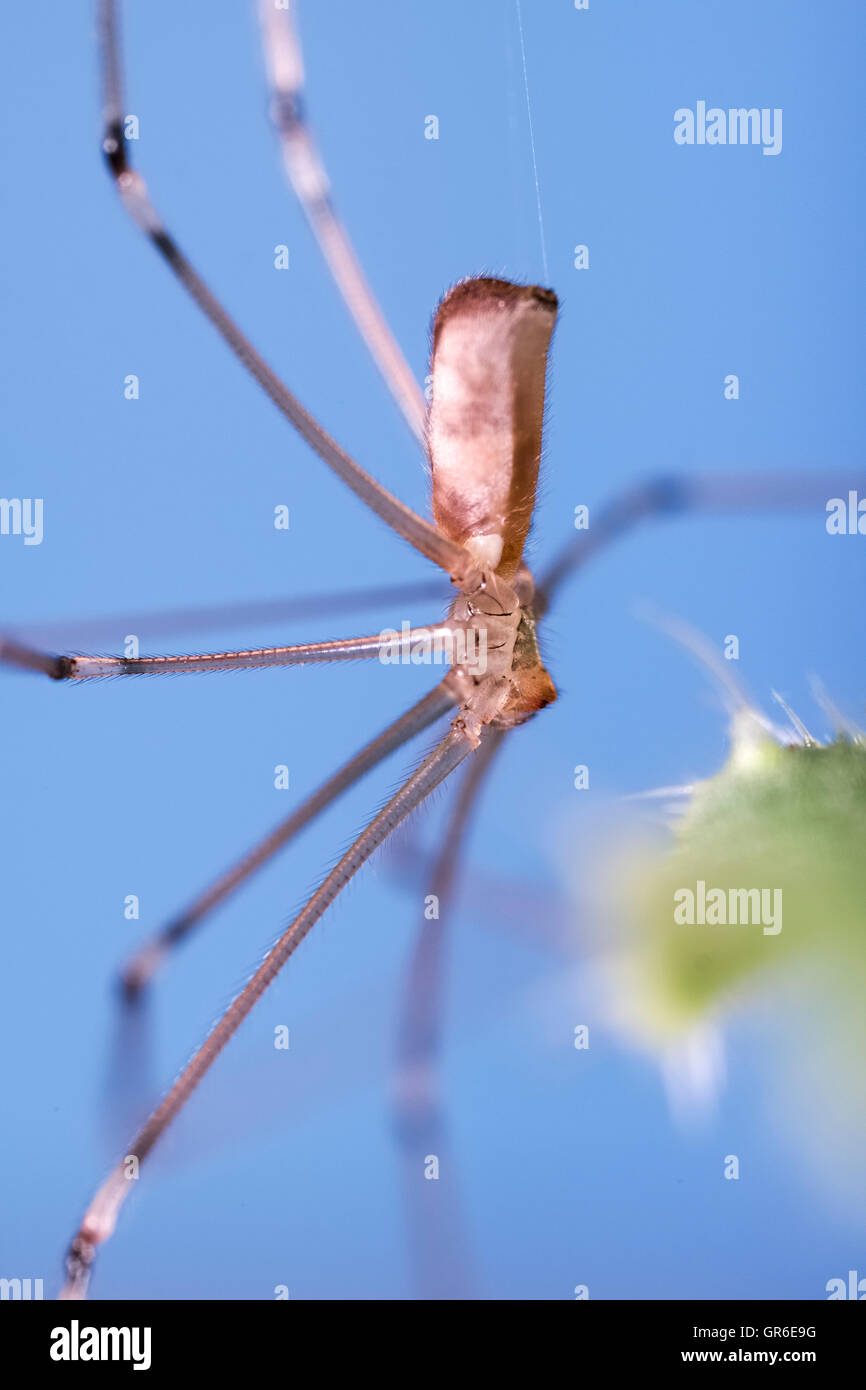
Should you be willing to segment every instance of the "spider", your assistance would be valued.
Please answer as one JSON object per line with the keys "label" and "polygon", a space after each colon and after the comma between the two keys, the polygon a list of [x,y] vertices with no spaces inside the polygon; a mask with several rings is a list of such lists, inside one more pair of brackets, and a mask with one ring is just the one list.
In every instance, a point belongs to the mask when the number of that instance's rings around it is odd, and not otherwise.
{"label": "spider", "polygon": [[[675,512],[749,512],[789,507],[819,510],[833,490],[825,475],[777,478],[732,471],[714,477],[676,476],[630,486],[540,570],[541,588],[534,594],[527,568],[520,566],[539,456],[545,354],[555,303],[552,293],[490,275],[462,281],[443,299],[434,336],[444,345],[448,388],[440,384],[434,355],[430,440],[435,527],[359,476],[345,454],[333,450],[312,418],[300,413],[279,382],[253,363],[261,385],[367,505],[438,566],[444,580],[455,580],[457,609],[434,622],[445,641],[468,628],[483,633],[493,665],[480,674],[453,668],[435,697],[423,696],[414,715],[376,743],[327,794],[328,798],[409,735],[450,714],[457,722],[372,823],[327,881],[330,886],[296,917],[293,932],[257,972],[251,991],[230,1005],[229,1023],[208,1034],[207,1060],[232,1032],[266,976],[295,947],[336,885],[343,882],[394,824],[463,761],[469,763],[439,861],[425,886],[440,903],[447,902],[457,843],[484,773],[509,730],[553,702],[555,690],[537,651],[534,627],[566,580],[611,541],[644,518]],[[404,1008],[397,1102],[404,1144],[411,1145],[416,1172],[441,1138],[435,1078],[443,932],[433,917],[421,927]],[[202,294],[132,164],[137,148],[125,135],[114,5],[104,4],[102,16],[106,89],[105,155],[129,213],[201,302]],[[295,183],[316,222],[316,179],[321,177],[299,100],[297,56],[287,14],[264,7],[275,120]],[[481,463],[477,447],[459,454],[449,473],[447,436],[461,435],[460,423],[447,418],[451,393],[466,390],[477,357],[484,387],[474,387],[473,408],[491,407],[497,390],[519,395],[520,443],[495,446],[512,471],[485,463],[472,487],[468,475]],[[68,1296],[84,1294],[95,1248],[109,1235],[119,1201],[134,1189],[127,1159],[142,1161],[201,1067],[195,1068],[129,1147],[73,1242],[68,1271]],[[65,656],[11,636],[3,646],[4,659],[62,680],[192,669],[189,658],[167,657],[148,667],[147,658]],[[381,366],[415,435],[427,437],[423,406],[389,334],[378,321],[369,331]],[[375,634],[345,647],[316,641],[293,653],[284,648],[224,659],[222,667],[379,656],[383,640]],[[179,915],[125,970],[127,994],[139,994],[169,947],[205,919],[195,908]],[[203,306],[249,368],[249,346],[213,300]],[[519,491],[516,508],[488,495],[492,486]],[[355,283],[362,319],[373,311],[366,290]],[[313,795],[307,810],[295,810],[293,829],[322,802]],[[318,228],[325,241],[339,235],[339,224],[329,221]],[[219,660],[200,658],[201,669],[220,670]],[[466,514],[483,500],[480,520]],[[487,314],[497,326],[490,332],[483,327]],[[449,345],[448,321],[458,336]],[[535,327],[520,327],[524,315]],[[143,682],[147,695],[156,683]]]}

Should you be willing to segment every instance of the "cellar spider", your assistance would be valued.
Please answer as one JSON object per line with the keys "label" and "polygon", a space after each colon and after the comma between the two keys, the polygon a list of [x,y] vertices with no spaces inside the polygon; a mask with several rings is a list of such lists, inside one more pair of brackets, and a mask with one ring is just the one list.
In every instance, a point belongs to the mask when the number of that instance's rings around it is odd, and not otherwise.
{"label": "cellar spider", "polygon": [[[674,512],[743,513],[787,508],[821,511],[829,489],[825,475],[777,478],[732,472],[710,477],[682,477],[636,484],[595,515],[591,529],[571,542],[552,563],[540,567],[541,583],[534,602],[534,617],[541,617],[563,583],[611,541],[643,519]],[[349,857],[340,873],[343,878],[394,820],[461,761],[469,760],[439,864],[425,887],[446,902],[455,846],[481,777],[508,729],[531,711],[532,698],[523,707],[514,696],[503,720],[504,705],[494,711],[489,683],[484,683],[480,706],[465,683],[468,678],[454,672],[446,691],[374,746],[324,796],[336,795],[341,784],[373,765],[385,748],[396,750],[405,735],[420,733],[435,716],[444,718],[457,696],[464,713],[457,713],[458,723],[412,777],[397,803],[370,823],[376,828]],[[529,577],[523,570],[497,575],[496,528],[483,530],[484,541],[467,549],[465,541],[475,537],[472,531],[464,537],[454,513],[445,505],[439,529],[402,507],[375,487],[359,478],[345,455],[333,453],[327,461],[338,469],[364,502],[440,568],[445,591],[448,578],[456,578],[458,590],[475,610],[461,613],[460,622],[478,622],[479,595],[492,597],[494,606],[482,614],[492,624],[509,621],[515,624],[505,638],[497,626],[489,648],[509,652],[520,616],[523,620],[520,672],[532,672],[539,709],[552,701],[553,691],[535,660],[529,614],[532,610]],[[419,935],[404,1012],[409,1022],[403,1027],[397,1091],[398,1107],[406,1120],[403,1131],[416,1138],[415,1158],[420,1163],[428,1151],[429,1137],[423,1126],[434,1123],[434,1081],[442,934],[426,922]],[[173,245],[155,223],[130,166],[135,147],[121,141],[117,125],[124,108],[111,37],[113,6],[106,4],[101,18],[109,40],[105,44],[107,126],[105,151],[132,216],[177,269]],[[53,676],[86,680],[89,676],[192,669],[180,659],[162,660],[157,667],[119,658],[59,657],[22,639],[9,637],[2,648],[5,661]],[[133,1189],[122,1164],[96,1202],[72,1246],[66,1294],[76,1297],[84,1292],[94,1248],[108,1232],[120,1199]],[[524,286],[510,286],[496,277],[472,281],[447,304],[459,305],[463,293],[470,308],[475,291],[490,296],[488,307],[515,319],[514,343],[524,341],[515,326],[524,310],[546,316],[553,312],[553,300]],[[416,436],[424,433],[418,391],[381,324],[368,328],[380,365]],[[169,923],[169,934],[148,945],[125,969],[128,994],[140,993],[155,965],[165,960],[169,940],[177,940],[205,918],[199,909]],[[228,666],[306,659],[373,658],[381,652],[381,640],[377,634],[349,647],[304,644],[303,651],[272,650],[270,656],[234,658]],[[279,45],[290,31],[268,29],[271,75],[281,98],[275,105],[284,143],[291,138],[291,91],[286,89],[292,64],[284,46],[281,66]],[[531,473],[537,461],[543,373],[537,344],[519,372],[515,370],[515,382],[529,391],[536,433],[527,455]],[[151,1126],[125,1152],[143,1160],[157,1131]],[[306,809],[295,810],[291,827],[285,822],[281,840],[326,799],[321,795]],[[268,377],[266,383],[280,408],[291,416],[294,408],[277,383]],[[302,417],[297,423],[329,453],[314,421]],[[454,635],[454,629],[437,617],[433,622],[445,640]],[[291,22],[288,14],[265,15],[267,26]],[[361,315],[372,306],[364,289],[354,286],[361,299]],[[295,168],[302,193],[310,198],[311,190]],[[212,1049],[224,1034],[213,1032],[205,1046]],[[219,662],[207,657],[204,669],[219,670]],[[433,448],[434,506],[436,497],[436,452]],[[522,602],[520,610],[509,609],[512,595]],[[229,1023],[236,1025],[239,1011],[234,1004]],[[529,518],[524,515],[517,530],[522,533]],[[510,339],[496,337],[498,350]],[[514,518],[503,511],[503,527]],[[362,515],[358,520],[358,530],[368,523]],[[493,681],[511,678],[506,675],[494,674]],[[305,929],[313,913],[301,918]],[[297,926],[291,948],[303,929]],[[235,350],[247,351],[239,338]],[[213,894],[206,905],[213,906],[218,898]],[[323,234],[336,235],[333,224]],[[210,303],[212,317],[221,311]],[[434,411],[437,399],[434,369]],[[235,330],[222,321],[230,336]]]}

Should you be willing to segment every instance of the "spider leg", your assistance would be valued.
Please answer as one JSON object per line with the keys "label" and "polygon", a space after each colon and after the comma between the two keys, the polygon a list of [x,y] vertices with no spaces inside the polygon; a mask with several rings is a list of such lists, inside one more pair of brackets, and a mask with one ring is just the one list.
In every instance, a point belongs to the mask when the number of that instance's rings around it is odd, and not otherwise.
{"label": "spider leg", "polygon": [[407,604],[425,600],[450,602],[450,596],[440,578],[397,585],[386,585],[285,598],[253,599],[179,609],[142,611],[84,617],[79,619],[30,623],[22,631],[21,642],[55,643],[61,633],[74,634],[74,641],[63,641],[66,647],[98,644],[110,640],[119,632],[166,636],[178,632],[205,631],[266,622],[328,617],[381,607],[394,611],[395,604]]}
{"label": "spider leg", "polygon": [[132,1142],[128,1152],[98,1189],[71,1243],[66,1260],[66,1280],[59,1298],[78,1299],[85,1297],[96,1248],[111,1236],[124,1201],[135,1183],[129,1180],[179,1113],[228,1042],[306,935],[370,856],[394,830],[473,751],[477,741],[458,714],[448,734],[370,822],[318,888],[273,947],[181,1073],[172,1088]]}
{"label": "spider leg", "polygon": [[590,527],[580,532],[563,547],[541,579],[533,608],[537,617],[543,615],[560,586],[599,553],[643,521],[674,515],[748,515],[761,513],[814,512],[824,515],[829,492],[866,488],[866,477],[862,468],[847,474],[832,472],[745,472],[669,475],[646,480],[630,486],[604,507]]}
{"label": "spider leg", "polygon": [[375,298],[330,197],[330,184],[318,149],[305,116],[303,56],[292,6],[279,11],[271,0],[260,0],[259,9],[263,46],[273,94],[271,110],[287,175],[304,211],[339,290],[383,378],[414,435],[426,451],[426,402]]}
{"label": "spider leg", "polygon": [[0,638],[0,662],[30,670],[39,670],[57,680],[79,681],[110,676],[197,673],[363,659],[387,659],[397,639],[408,648],[414,643],[431,643],[447,649],[457,629],[441,625],[410,629],[396,639],[388,632],[370,636],[296,645],[188,655],[168,655],[133,658],[129,657],[70,655],[54,656],[31,649],[12,639]]}
{"label": "spider leg", "polygon": [[121,973],[124,993],[128,1001],[137,1000],[166,956],[195,928],[345,791],[388,756],[431,725],[454,706],[455,700],[442,682],[363,748],[257,844],[139,948]]}
{"label": "spider leg", "polygon": [[119,29],[116,0],[101,0],[100,24],[104,102],[103,152],[124,206],[134,223],[146,234],[185,289],[269,398],[319,456],[373,512],[409,543],[463,586],[480,582],[481,570],[467,551],[409,508],[360,467],[309,413],[263,359],[198,274],[162,222],[149,197],[145,183],[129,162],[123,128],[124,103],[120,64]]}
{"label": "spider leg", "polygon": [[488,729],[476,756],[468,766],[460,784],[449,819],[444,840],[433,866],[429,892],[438,899],[439,918],[425,920],[418,935],[406,982],[397,1047],[397,1089],[400,1113],[407,1124],[415,1113],[426,1115],[434,1104],[435,1082],[428,1070],[434,1067],[440,1039],[441,1011],[445,957],[444,950],[448,927],[447,908],[453,895],[456,874],[467,827],[487,775],[503,742],[505,730]]}
{"label": "spider leg", "polygon": [[[429,890],[437,898],[438,919],[425,919],[419,929],[404,989],[397,1042],[394,1116],[402,1154],[403,1184],[411,1262],[418,1298],[431,1299],[471,1297],[471,1259],[456,1177],[456,1169],[441,1105],[437,1072],[441,1039],[447,937],[456,873],[466,830],[486,778],[505,737],[503,730],[487,729],[475,758],[468,764],[451,811],[443,843],[432,870]],[[438,1157],[440,1181],[427,1182],[423,1166],[430,1155]]]}

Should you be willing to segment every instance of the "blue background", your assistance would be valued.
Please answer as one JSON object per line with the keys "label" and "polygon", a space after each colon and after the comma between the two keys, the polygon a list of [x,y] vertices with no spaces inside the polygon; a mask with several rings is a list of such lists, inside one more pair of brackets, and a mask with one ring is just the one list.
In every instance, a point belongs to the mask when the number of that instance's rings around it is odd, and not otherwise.
{"label": "blue background", "polygon": [[[817,673],[840,706],[860,712],[866,675],[862,616],[865,539],[827,537],[822,512],[797,518],[679,520],[648,526],[608,552],[563,594],[545,627],[544,650],[562,699],[508,742],[471,835],[450,956],[444,1084],[454,1163],[472,1251],[471,1292],[491,1298],[567,1298],[583,1282],[593,1298],[822,1297],[827,1279],[864,1266],[862,1220],[767,1113],[773,1074],[760,1000],[729,1023],[729,1076],[714,1118],[685,1130],[670,1113],[657,1067],[601,1025],[600,1003],[586,981],[588,925],[568,886],[600,819],[615,820],[619,795],[711,774],[726,753],[720,702],[686,656],[634,613],[645,598],[718,642],[738,633],[741,677],[759,702],[775,687],[823,734],[808,680]],[[827,468],[828,477],[863,460],[862,5],[801,0],[671,0],[658,4],[523,0],[525,43],[550,281],[563,303],[551,366],[545,466],[529,561],[537,568],[571,535],[575,504],[599,505],[630,480],[667,470]],[[45,498],[44,544],[0,537],[1,622],[70,648],[114,651],[134,631],[146,652],[319,639],[439,616],[440,606],[400,603],[367,614],[166,634],[140,613],[423,579],[430,569],[359,507],[263,398],[123,214],[101,164],[93,15],[80,5],[5,7],[0,80],[7,151],[4,181],[3,495]],[[118,1030],[113,977],[127,951],[430,685],[430,671],[366,665],[62,686],[12,672],[2,677],[2,1276],[43,1277],[53,1295],[66,1239],[137,1115],[156,1099],[323,872],[414,761],[406,752],[368,778],[216,916],[160,979],[137,1041]],[[445,797],[345,892],[266,996],[151,1162],[96,1270],[95,1296],[270,1298],[285,1283],[294,1298],[413,1297],[388,1091],[400,986],[427,888],[412,846],[434,844]],[[398,339],[422,379],[430,317],[444,289],[471,272],[544,281],[515,5],[504,0],[441,0],[436,6],[330,0],[302,6],[309,106],[342,213]],[[421,462],[334,290],[278,164],[252,8],[223,3],[126,5],[127,107],[142,123],[132,154],[167,224],[265,356],[356,458],[420,511],[429,491]],[[784,151],[676,146],[672,113],[697,102],[784,108]],[[741,1181],[722,1180],[723,1156],[740,1154]],[[591,767],[591,791],[572,790],[574,764]],[[592,1027],[588,1054],[571,1046],[578,1022]],[[273,1050],[275,1025],[291,1027],[291,1051]],[[123,918],[127,893],[141,897],[141,922]],[[727,373],[740,375],[740,401],[722,397]],[[271,526],[278,503],[291,507],[289,532]],[[590,270],[573,269],[575,244],[590,246]],[[277,763],[290,766],[291,790],[273,788]],[[123,399],[126,374],[140,376],[140,400]],[[290,271],[272,267],[278,243],[290,246]],[[440,140],[423,139],[429,113],[440,117]]]}

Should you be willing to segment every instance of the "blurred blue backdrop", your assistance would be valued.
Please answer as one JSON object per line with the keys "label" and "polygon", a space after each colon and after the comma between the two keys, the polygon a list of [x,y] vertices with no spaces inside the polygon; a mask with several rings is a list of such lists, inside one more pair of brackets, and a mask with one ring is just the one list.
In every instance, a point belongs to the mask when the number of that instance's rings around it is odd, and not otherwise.
{"label": "blurred blue backdrop", "polygon": [[[481,1297],[563,1299],[584,1283],[594,1298],[823,1297],[826,1280],[863,1264],[863,1226],[765,1108],[770,1075],[761,1002],[730,1021],[728,1079],[713,1119],[685,1131],[671,1115],[657,1068],[601,1026],[600,1004],[584,984],[580,902],[568,907],[569,867],[623,794],[711,774],[726,753],[724,714],[699,671],[633,611],[646,598],[718,642],[740,636],[739,675],[760,702],[776,687],[823,734],[808,682],[813,674],[856,717],[866,688],[862,614],[866,538],[826,536],[823,512],[797,518],[679,520],[648,526],[608,552],[565,592],[545,628],[544,651],[562,699],[508,742],[472,833],[451,945],[444,1080],[453,1164],[473,1253],[472,1289]],[[562,300],[550,381],[546,461],[529,562],[537,569],[571,533],[575,505],[595,507],[632,479],[668,470],[826,468],[828,475],[863,460],[863,7],[852,0],[724,0],[573,4],[523,2],[525,48],[550,281]],[[5,7],[0,55],[5,132],[2,495],[45,498],[43,544],[0,536],[0,622],[31,633],[52,622],[55,645],[115,651],[135,631],[144,652],[310,640],[439,616],[438,606],[400,605],[348,617],[165,635],[134,619],[141,612],[423,579],[429,568],[358,507],[262,397],[123,214],[101,164],[94,19],[82,5]],[[429,686],[430,671],[369,665],[62,686],[13,673],[2,676],[2,1102],[0,1275],[44,1278],[54,1294],[64,1245],[95,1185],[125,1145],[131,1117],[158,1097],[286,920],[414,760],[401,754],[338,804],[189,943],[157,986],[140,1047],[118,1033],[113,983],[118,961],[148,932]],[[404,840],[346,891],[272,988],[151,1162],[96,1270],[96,1296],[271,1298],[281,1284],[296,1298],[413,1297],[388,1089],[399,994],[426,887]],[[400,343],[423,378],[430,316],[444,289],[467,273],[544,280],[516,7],[508,0],[442,0],[434,6],[330,0],[301,7],[310,110],[344,218]],[[283,175],[269,122],[254,10],[245,4],[182,5],[126,4],[127,107],[141,122],[132,155],[169,227],[269,361],[357,459],[417,509],[427,509],[426,473],[332,286]],[[673,111],[698,102],[784,109],[784,150],[675,145]],[[413,834],[431,846],[447,802],[443,794]],[[722,1180],[723,1157],[740,1155],[741,1181]],[[591,790],[572,789],[574,764],[590,766]],[[571,1046],[578,1022],[591,1025],[590,1051]],[[97,642],[84,619],[117,614]],[[273,530],[277,504],[291,507],[290,531]],[[723,399],[726,374],[740,375],[740,400]],[[291,1028],[290,1051],[273,1049],[276,1025]],[[123,918],[128,893],[141,900],[140,922]],[[290,246],[290,270],[274,270],[276,245]],[[123,399],[127,374],[140,377],[140,400]],[[573,268],[575,245],[589,246],[589,270]],[[290,791],[272,785],[279,763],[290,767]],[[439,141],[423,138],[427,115],[439,116]]]}

